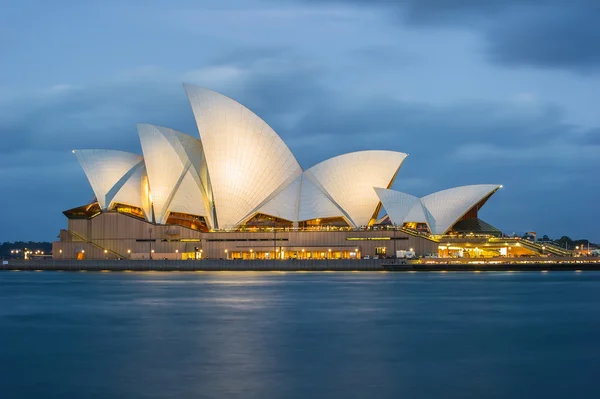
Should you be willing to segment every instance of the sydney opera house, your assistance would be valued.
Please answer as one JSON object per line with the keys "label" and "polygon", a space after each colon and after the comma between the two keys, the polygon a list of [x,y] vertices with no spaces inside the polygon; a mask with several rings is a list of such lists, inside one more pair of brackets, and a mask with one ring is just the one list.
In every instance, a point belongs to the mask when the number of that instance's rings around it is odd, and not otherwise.
{"label": "sydney opera house", "polygon": [[446,238],[462,234],[500,236],[500,231],[478,218],[478,211],[501,185],[476,185],[451,188],[421,198],[390,189],[407,155],[397,151],[375,150],[353,152],[327,159],[307,169],[303,169],[282,139],[259,117],[247,108],[222,94],[192,85],[184,85],[197,125],[199,138],[164,127],[144,124],[137,125],[142,155],[115,150],[83,149],[73,151],[89,181],[94,197],[90,203],[65,211],[69,228],[61,230],[58,241],[52,243],[55,258],[72,259],[130,258],[135,259],[340,259],[370,257],[389,257],[402,250],[412,250],[418,255],[437,254]]}

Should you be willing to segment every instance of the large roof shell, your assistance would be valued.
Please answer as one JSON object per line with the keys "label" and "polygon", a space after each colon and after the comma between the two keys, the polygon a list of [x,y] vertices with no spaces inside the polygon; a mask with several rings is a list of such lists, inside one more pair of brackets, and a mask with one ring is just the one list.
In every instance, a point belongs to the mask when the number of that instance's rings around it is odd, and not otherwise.
{"label": "large roof shell", "polygon": [[295,222],[297,221],[300,196],[300,192],[302,184],[302,176],[296,179],[272,198],[256,212],[273,216],[290,221]]}
{"label": "large roof shell", "polygon": [[348,153],[328,159],[310,168],[306,173],[314,178],[323,189],[323,190],[339,208],[343,210],[354,227],[366,226],[375,218],[380,200],[373,189],[375,187],[384,187],[389,188],[395,176],[407,155],[401,152],[378,150],[371,150]]}
{"label": "large roof shell", "polygon": [[199,140],[169,128],[145,124],[138,124],[138,131],[147,169],[149,188],[156,222],[164,225],[171,211],[182,212],[207,217],[210,225],[211,220],[209,211],[210,201],[206,194],[207,185],[200,177],[201,171],[206,168],[202,166],[203,159],[202,146]]}
{"label": "large roof shell", "polygon": [[427,223],[432,234],[439,235],[444,234],[471,209],[490,196],[502,186],[498,185],[471,185],[452,188],[434,193],[421,198],[397,191],[377,188],[375,190],[392,222],[397,225],[401,225],[407,222],[418,222]]}
{"label": "large roof shell", "polygon": [[99,205],[102,210],[108,210],[118,192],[143,164],[143,158],[139,155],[121,151],[114,150],[94,149],[87,150],[75,150],[73,151],[82,167],[94,192]]}
{"label": "large roof shell", "polygon": [[116,202],[141,207],[150,221],[165,224],[171,211],[205,216],[209,228],[233,229],[257,213],[263,213],[296,223],[313,219],[342,217],[354,228],[372,223],[383,203],[393,223],[426,222],[433,234],[444,234],[471,209],[480,207],[501,186],[495,185],[476,185],[451,188],[419,198],[389,189],[407,154],[399,152],[374,150],[354,152],[330,158],[304,171],[282,139],[261,119],[246,107],[223,95],[197,86],[184,85],[195,117],[201,140],[171,129],[152,125],[137,125],[144,157],[126,152],[110,150],[80,150],[74,151],[90,182],[101,209],[108,210]]}
{"label": "large roof shell", "polygon": [[211,182],[217,219],[216,225],[221,229],[230,229],[242,222],[268,199],[287,186],[301,175],[302,170],[296,159],[282,139],[259,117],[241,104],[219,93],[196,86],[184,85],[193,112],[203,146]]}
{"label": "large roof shell", "polygon": [[500,185],[486,184],[481,185],[472,185],[457,187],[445,190],[439,191],[421,198],[421,201],[430,214],[432,219],[430,226],[431,234],[444,234],[461,218],[471,209],[487,197],[491,195],[501,187]]}
{"label": "large roof shell", "polygon": [[259,209],[257,213],[262,213],[288,220],[296,223],[304,221],[322,218],[341,217],[347,218],[344,213],[322,190],[318,185],[313,182],[307,172],[305,172],[293,182]]}
{"label": "large roof shell", "polygon": [[[411,220],[416,218],[423,219],[422,222],[426,222],[424,214],[418,215],[417,213],[419,209],[423,209],[419,198],[399,191],[381,188],[374,188],[375,191],[382,203],[384,208],[393,224],[402,225],[403,223],[408,221],[421,222],[421,220]],[[413,215],[409,216],[409,215],[414,208]]]}
{"label": "large roof shell", "polygon": [[147,179],[146,174],[145,164],[141,162],[134,166],[134,171],[131,175],[118,191],[112,200],[112,203],[120,203],[138,207],[142,209],[147,219],[151,221],[150,211],[145,204],[147,202],[143,197],[148,195],[146,190],[143,190],[144,183],[144,179]]}

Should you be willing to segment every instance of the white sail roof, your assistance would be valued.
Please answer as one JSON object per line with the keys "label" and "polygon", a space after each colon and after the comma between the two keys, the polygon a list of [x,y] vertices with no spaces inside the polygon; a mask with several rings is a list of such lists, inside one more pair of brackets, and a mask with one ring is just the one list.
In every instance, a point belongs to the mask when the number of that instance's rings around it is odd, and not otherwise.
{"label": "white sail roof", "polygon": [[298,216],[298,221],[303,221],[326,218],[343,217],[346,221],[350,223],[349,219],[336,203],[335,204],[329,196],[316,184],[308,172],[303,173],[301,192],[299,203]]}
{"label": "white sail roof", "polygon": [[341,217],[347,218],[339,207],[309,178],[309,174],[305,172],[287,187],[274,197],[258,210],[258,213],[262,213],[288,220],[296,223],[298,222],[322,218]]}
{"label": "white sail roof", "polygon": [[257,213],[263,213],[296,223],[315,219],[341,217],[354,227],[370,225],[376,216],[379,206],[383,204],[392,222],[399,225],[408,222],[426,222],[433,234],[444,234],[470,210],[495,192],[500,185],[472,185],[445,190],[420,198],[389,189],[407,154],[393,151],[359,151],[330,158],[304,171],[282,139],[261,119],[246,107],[223,95],[197,86],[184,85],[194,114],[201,140],[168,128],[142,124],[138,128],[144,157],[126,152],[110,150],[78,150],[74,152],[84,170],[102,210],[108,210],[116,202],[141,207],[149,221],[165,224],[171,211],[205,216],[209,228],[233,229]]}
{"label": "white sail roof", "polygon": [[373,187],[389,187],[401,165],[407,155],[401,152],[372,150],[370,151],[362,151],[345,154],[326,160],[310,168],[307,173],[314,177],[322,187],[324,192],[341,208],[355,227],[368,225],[374,215],[380,201]]}
{"label": "white sail roof", "polygon": [[202,200],[202,191],[200,187],[197,183],[196,178],[192,169],[188,169],[174,195],[168,207],[168,213],[175,212],[185,213],[193,215],[204,216],[208,218],[208,213]]}
{"label": "white sail roof", "polygon": [[393,224],[397,225],[401,225],[409,219],[411,221],[420,222],[420,220],[414,220],[409,218],[409,213],[414,209],[416,210],[412,212],[411,218],[415,218],[420,208],[422,213],[422,207],[419,198],[405,193],[393,190],[381,188],[374,188],[375,191],[382,203],[384,208]]}
{"label": "white sail roof", "polygon": [[414,203],[411,207],[409,211],[404,220],[404,222],[425,223],[429,225],[432,221],[431,217],[429,213],[423,204],[420,199]]}
{"label": "white sail roof", "polygon": [[148,200],[147,202],[148,191],[143,189],[144,187],[144,180],[147,180],[145,165],[142,161],[134,167],[135,171],[123,185],[116,194],[112,200],[112,203],[119,203],[137,207],[143,210],[147,220],[151,221],[151,216],[149,207],[147,206]]}
{"label": "white sail roof", "polygon": [[90,150],[75,150],[73,151],[82,167],[91,185],[99,205],[102,210],[107,210],[110,206],[115,196],[127,181],[143,163],[143,158],[139,155],[121,151],[111,150],[92,149]]}
{"label": "white sail roof", "polygon": [[437,192],[421,198],[421,201],[431,216],[431,220],[430,229],[433,234],[444,234],[449,229],[472,208],[485,198],[493,193],[501,187],[500,185],[485,184],[487,185],[473,185],[457,187]]}
{"label": "white sail roof", "polygon": [[291,183],[271,199],[264,205],[260,207],[257,213],[261,213],[273,216],[290,221],[295,222],[297,221],[302,177],[299,177]]}
{"label": "white sail roof", "polygon": [[440,235],[445,233],[470,210],[480,202],[495,192],[501,185],[472,185],[453,188],[441,191],[419,198],[398,191],[376,188],[375,190],[393,223],[399,225],[409,222],[427,223],[432,234]]}
{"label": "white sail roof", "polygon": [[289,149],[280,137],[264,121],[251,111],[237,102],[216,92],[192,85],[184,85],[190,103],[193,111],[204,150],[209,173],[217,218],[216,225],[221,229],[231,229],[240,223],[275,192],[284,188],[300,176],[302,169]]}
{"label": "white sail roof", "polygon": [[[145,158],[150,193],[156,222],[161,224],[165,223],[170,212],[175,210],[170,208],[175,207],[177,212],[183,212],[206,217],[210,225],[211,219],[207,207],[209,200],[204,193],[206,185],[200,179],[199,172],[202,168],[201,164],[203,161],[202,146],[199,140],[169,128],[144,124],[138,124],[138,131],[142,148]],[[181,202],[185,200],[189,203],[185,205]]]}

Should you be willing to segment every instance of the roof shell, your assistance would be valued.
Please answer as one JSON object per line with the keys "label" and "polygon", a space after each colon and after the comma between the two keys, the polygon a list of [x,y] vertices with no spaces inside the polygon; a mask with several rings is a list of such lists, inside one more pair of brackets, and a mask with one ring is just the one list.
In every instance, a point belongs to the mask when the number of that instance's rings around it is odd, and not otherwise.
{"label": "roof shell", "polygon": [[341,217],[346,218],[344,212],[318,186],[313,181],[306,171],[298,178],[258,210],[258,213],[262,213],[288,220],[297,223],[297,222],[311,220],[320,218]]}
{"label": "roof shell", "polygon": [[150,193],[156,222],[162,224],[166,223],[169,213],[173,211],[188,213],[206,217],[210,220],[210,213],[207,208],[210,201],[205,194],[207,185],[200,179],[199,172],[203,169],[202,165],[203,159],[202,146],[199,140],[169,128],[145,124],[138,124],[138,131],[142,148],[145,158]]}
{"label": "roof shell", "polygon": [[185,84],[185,89],[195,117],[198,129],[203,145],[210,176],[218,229],[230,229],[242,222],[267,200],[271,196],[286,187],[301,175],[302,170],[296,159],[282,139],[261,118],[239,103],[219,93],[196,86]]}
{"label": "roof shell", "polygon": [[307,174],[314,177],[323,190],[339,208],[343,210],[354,227],[367,226],[375,216],[380,200],[373,187],[390,187],[407,154],[393,151],[377,150],[371,150],[348,153],[328,159],[308,169]]}
{"label": "roof shell", "polygon": [[139,155],[127,152],[114,150],[96,149],[88,149],[86,150],[74,150],[73,152],[81,165],[91,185],[99,205],[102,210],[108,210],[115,196],[127,181],[143,163],[143,158]]}
{"label": "roof shell", "polygon": [[150,210],[148,208],[145,204],[147,201],[143,198],[148,195],[147,191],[143,189],[145,178],[147,180],[145,164],[141,162],[134,167],[135,171],[131,175],[118,191],[112,200],[112,203],[121,203],[137,207],[143,210],[147,220],[151,220]]}
{"label": "roof shell", "polygon": [[[405,222],[410,221],[420,222],[422,220],[413,220],[413,219],[422,217],[424,222],[426,222],[424,214],[422,216],[417,214],[417,211],[423,207],[418,197],[398,191],[381,188],[374,188],[375,191],[382,203],[384,208],[393,224],[401,225]],[[409,219],[409,215],[414,208],[413,214]]]}
{"label": "roof shell", "polygon": [[501,185],[485,184],[483,185],[472,185],[457,187],[445,190],[439,191],[421,198],[421,201],[431,216],[430,229],[433,234],[444,234],[461,218],[471,209],[484,199],[492,194],[500,188]]}

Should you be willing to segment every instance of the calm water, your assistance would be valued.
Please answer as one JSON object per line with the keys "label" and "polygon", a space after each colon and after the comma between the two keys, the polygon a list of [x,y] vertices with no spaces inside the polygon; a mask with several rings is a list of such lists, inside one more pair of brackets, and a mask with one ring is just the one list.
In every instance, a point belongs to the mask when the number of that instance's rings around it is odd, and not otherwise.
{"label": "calm water", "polygon": [[600,398],[600,274],[591,272],[399,274],[386,273],[114,273],[0,272],[0,398],[441,398]]}

